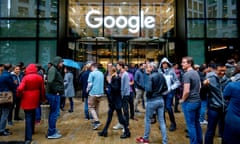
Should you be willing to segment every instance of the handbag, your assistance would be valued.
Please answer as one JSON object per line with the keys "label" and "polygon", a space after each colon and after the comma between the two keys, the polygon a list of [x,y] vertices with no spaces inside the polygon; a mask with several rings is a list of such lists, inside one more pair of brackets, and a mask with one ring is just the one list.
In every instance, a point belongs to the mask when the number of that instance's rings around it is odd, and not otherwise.
{"label": "handbag", "polygon": [[4,92],[0,92],[0,105],[3,104],[9,104],[13,103],[13,93],[11,91],[8,91]]}

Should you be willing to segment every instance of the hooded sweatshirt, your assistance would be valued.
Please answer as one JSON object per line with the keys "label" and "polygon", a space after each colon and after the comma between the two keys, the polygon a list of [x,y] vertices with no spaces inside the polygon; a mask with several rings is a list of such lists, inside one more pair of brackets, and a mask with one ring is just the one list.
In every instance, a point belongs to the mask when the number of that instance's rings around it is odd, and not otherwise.
{"label": "hooded sweatshirt", "polygon": [[[180,86],[180,81],[179,81],[175,72],[172,67],[172,65],[166,57],[162,59],[159,66],[159,72],[163,74],[166,80],[167,85],[168,89],[168,92],[172,91],[173,90],[174,90]],[[162,65],[165,61],[168,65],[168,68],[164,69],[163,69]]]}
{"label": "hooded sweatshirt", "polygon": [[58,68],[58,64],[64,61],[63,60],[61,57],[58,56],[54,58],[52,62],[53,66],[49,68],[47,76],[47,93],[54,94],[55,96],[58,92],[60,95],[64,94],[64,85],[63,78],[59,69]]}

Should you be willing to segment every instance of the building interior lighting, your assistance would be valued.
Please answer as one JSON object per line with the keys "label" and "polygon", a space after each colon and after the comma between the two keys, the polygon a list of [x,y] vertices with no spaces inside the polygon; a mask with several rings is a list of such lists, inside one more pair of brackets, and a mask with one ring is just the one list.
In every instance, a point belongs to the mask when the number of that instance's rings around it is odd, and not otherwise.
{"label": "building interior lighting", "polygon": [[227,46],[223,46],[219,47],[211,48],[210,49],[209,51],[215,51],[220,50],[227,49]]}

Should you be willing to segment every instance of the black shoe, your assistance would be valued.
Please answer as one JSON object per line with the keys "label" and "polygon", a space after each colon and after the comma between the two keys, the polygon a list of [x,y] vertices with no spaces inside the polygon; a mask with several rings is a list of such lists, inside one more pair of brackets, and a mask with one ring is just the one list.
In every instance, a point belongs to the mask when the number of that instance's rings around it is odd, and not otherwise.
{"label": "black shoe", "polygon": [[182,111],[177,110],[173,111],[176,113],[180,113]]}
{"label": "black shoe", "polygon": [[171,124],[169,130],[170,131],[175,131],[176,129],[176,125],[175,124]]}
{"label": "black shoe", "polygon": [[131,135],[131,133],[129,132],[125,132],[119,137],[122,139],[129,138]]}
{"label": "black shoe", "polygon": [[74,111],[71,109],[67,112],[72,113]]}
{"label": "black shoe", "polygon": [[0,136],[7,136],[12,135],[12,133],[8,131],[3,131],[5,132],[0,132]]}
{"label": "black shoe", "polygon": [[13,119],[17,121],[22,121],[23,119],[19,117]]}
{"label": "black shoe", "polygon": [[101,131],[102,132],[98,132],[99,137],[100,136],[107,137],[107,132]]}
{"label": "black shoe", "polygon": [[189,138],[189,134],[188,132],[185,136],[188,138]]}

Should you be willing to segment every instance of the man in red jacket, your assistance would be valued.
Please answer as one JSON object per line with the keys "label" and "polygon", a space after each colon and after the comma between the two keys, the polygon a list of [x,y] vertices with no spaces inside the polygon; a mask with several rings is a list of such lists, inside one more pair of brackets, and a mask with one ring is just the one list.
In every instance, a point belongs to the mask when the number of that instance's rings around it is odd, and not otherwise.
{"label": "man in red jacket", "polygon": [[30,144],[32,140],[32,135],[34,132],[35,113],[35,109],[39,106],[40,100],[43,102],[45,101],[45,96],[44,81],[42,77],[37,73],[37,68],[35,64],[29,64],[26,69],[25,74],[25,75],[22,80],[22,81],[17,89],[17,96],[20,97],[21,97],[21,107],[24,111],[25,115],[25,141]]}

